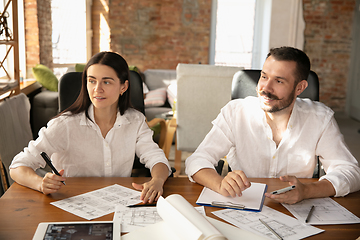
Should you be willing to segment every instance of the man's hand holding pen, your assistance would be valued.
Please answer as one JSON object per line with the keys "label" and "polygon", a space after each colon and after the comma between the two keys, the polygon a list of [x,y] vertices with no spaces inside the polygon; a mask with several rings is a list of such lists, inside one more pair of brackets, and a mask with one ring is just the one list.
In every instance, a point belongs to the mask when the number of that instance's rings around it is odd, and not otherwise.
{"label": "man's hand holding pen", "polygon": [[60,176],[57,175],[49,172],[45,175],[41,183],[40,189],[44,194],[48,194],[57,192],[64,184],[61,182],[64,182],[66,179],[63,177],[62,176],[64,172],[63,168],[62,170],[59,171]]}
{"label": "man's hand holding pen", "polygon": [[298,202],[304,199],[303,193],[304,191],[305,186],[294,176],[290,176],[286,175],[287,176],[282,176],[281,175],[280,180],[284,182],[288,182],[290,186],[295,186],[289,190],[279,194],[269,193],[271,192],[265,193],[265,196],[281,203],[293,204]]}

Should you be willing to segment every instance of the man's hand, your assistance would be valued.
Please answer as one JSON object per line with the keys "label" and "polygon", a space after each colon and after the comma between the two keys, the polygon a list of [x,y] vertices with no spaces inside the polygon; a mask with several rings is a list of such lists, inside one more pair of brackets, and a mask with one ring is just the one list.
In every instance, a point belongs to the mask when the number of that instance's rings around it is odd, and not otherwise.
{"label": "man's hand", "polygon": [[148,182],[146,182],[142,184],[132,183],[132,185],[135,189],[139,190],[143,190],[142,191],[140,198],[143,202],[144,203],[148,202],[151,203],[154,201],[157,201],[159,197],[163,194],[163,190],[164,180],[163,180],[160,178],[153,178]]}
{"label": "man's hand", "polygon": [[293,204],[305,199],[305,193],[306,185],[302,184],[295,176],[291,176],[285,175],[287,176],[281,176],[279,179],[284,182],[288,182],[290,186],[295,184],[296,188],[292,190],[285,193],[277,194],[265,193],[265,196],[281,203]]}
{"label": "man's hand", "polygon": [[65,181],[66,179],[63,177],[62,176],[64,172],[63,168],[62,170],[59,171],[60,176],[57,175],[49,172],[45,175],[41,183],[40,189],[41,191],[42,192],[47,195],[48,194],[56,192],[61,188],[63,184],[61,181]]}
{"label": "man's hand", "polygon": [[221,182],[219,188],[218,192],[224,196],[229,196],[233,197],[238,196],[242,196],[242,191],[243,191],[251,186],[251,184],[247,178],[247,177],[243,171],[239,170],[234,170],[236,171],[229,172],[224,178]]}

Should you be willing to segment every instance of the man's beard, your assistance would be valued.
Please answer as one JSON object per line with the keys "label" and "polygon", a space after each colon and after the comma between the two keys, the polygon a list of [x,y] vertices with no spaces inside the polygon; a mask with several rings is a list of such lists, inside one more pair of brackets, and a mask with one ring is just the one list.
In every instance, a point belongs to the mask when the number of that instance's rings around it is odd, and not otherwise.
{"label": "man's beard", "polygon": [[277,112],[278,112],[287,108],[291,105],[294,99],[295,95],[295,87],[287,99],[281,99],[277,96],[267,92],[263,91],[258,92],[258,97],[262,96],[266,96],[268,98],[272,100],[279,101],[274,106],[270,107],[264,104],[263,103],[262,109],[266,112],[272,113]]}

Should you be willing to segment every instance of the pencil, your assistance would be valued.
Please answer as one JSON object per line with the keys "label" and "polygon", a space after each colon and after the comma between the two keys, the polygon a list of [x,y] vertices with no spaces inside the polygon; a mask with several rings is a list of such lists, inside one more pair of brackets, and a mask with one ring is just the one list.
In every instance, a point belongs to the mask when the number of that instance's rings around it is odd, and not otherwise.
{"label": "pencil", "polygon": [[271,228],[268,224],[263,221],[264,220],[259,219],[261,223],[267,227],[273,234],[281,240],[283,240],[283,238]]}
{"label": "pencil", "polygon": [[309,223],[308,222],[311,216],[315,206],[313,204],[309,212],[305,221],[305,223]]}

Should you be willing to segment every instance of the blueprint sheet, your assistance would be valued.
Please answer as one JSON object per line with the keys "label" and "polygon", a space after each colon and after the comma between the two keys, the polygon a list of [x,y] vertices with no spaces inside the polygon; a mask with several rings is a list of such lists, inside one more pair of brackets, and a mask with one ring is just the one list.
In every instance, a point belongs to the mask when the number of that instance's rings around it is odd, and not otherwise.
{"label": "blueprint sheet", "polygon": [[130,205],[137,204],[141,202],[140,197],[141,192],[125,187],[115,184],[110,186],[86,193],[51,203],[53,205],[71,213],[80,217],[90,220],[106,215],[110,213],[114,212],[117,205],[121,205],[125,206]]}
{"label": "blueprint sheet", "polygon": [[276,236],[261,223],[260,219],[267,223],[271,228],[285,240],[293,240],[300,239],[320,233],[325,231],[303,223],[302,223],[296,219],[273,209],[266,206],[263,206],[262,212],[257,212],[238,210],[226,209],[212,212],[213,214],[238,227],[249,231],[261,236],[271,239],[278,240]]}
{"label": "blueprint sheet", "polygon": [[[116,208],[113,220],[114,222],[116,221],[121,222],[121,231],[124,233],[133,231],[139,228],[145,227],[151,224],[154,224],[158,222],[162,221],[162,219],[159,215],[156,207],[138,207],[132,208],[126,207],[122,205],[118,205]],[[204,207],[195,207],[196,210],[204,216],[206,216]]]}
{"label": "blueprint sheet", "polygon": [[312,206],[314,206],[314,209],[310,218],[309,219],[308,224],[315,225],[341,224],[360,223],[360,219],[345,208],[332,199],[328,197],[326,198],[307,199],[295,204],[291,205],[287,204],[282,205],[289,210],[299,221],[304,222]]}

